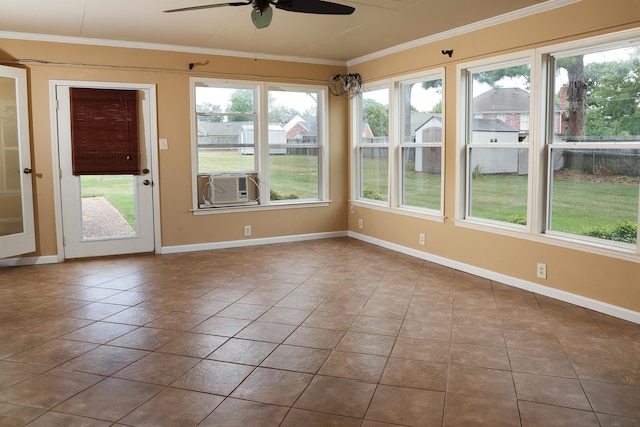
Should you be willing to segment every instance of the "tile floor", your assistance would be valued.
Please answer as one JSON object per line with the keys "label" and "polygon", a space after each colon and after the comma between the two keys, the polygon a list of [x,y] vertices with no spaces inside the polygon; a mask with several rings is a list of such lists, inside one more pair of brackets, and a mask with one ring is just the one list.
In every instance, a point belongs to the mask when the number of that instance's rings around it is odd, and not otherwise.
{"label": "tile floor", "polygon": [[640,326],[347,238],[159,256],[149,254],[0,269],[0,426],[391,426],[640,426]]}

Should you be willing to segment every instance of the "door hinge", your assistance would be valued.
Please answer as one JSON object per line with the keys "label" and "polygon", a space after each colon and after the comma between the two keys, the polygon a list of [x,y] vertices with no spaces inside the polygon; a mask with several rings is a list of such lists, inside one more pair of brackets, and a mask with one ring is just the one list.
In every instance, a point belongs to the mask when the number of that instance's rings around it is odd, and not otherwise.
{"label": "door hinge", "polygon": [[59,101],[57,98],[55,101],[55,109],[58,110],[59,108]]}
{"label": "door hinge", "polygon": [[66,245],[66,237],[64,236],[62,236],[62,242],[64,248]]}
{"label": "door hinge", "polygon": [[59,169],[59,179],[62,179],[63,173],[62,174],[62,169]]}

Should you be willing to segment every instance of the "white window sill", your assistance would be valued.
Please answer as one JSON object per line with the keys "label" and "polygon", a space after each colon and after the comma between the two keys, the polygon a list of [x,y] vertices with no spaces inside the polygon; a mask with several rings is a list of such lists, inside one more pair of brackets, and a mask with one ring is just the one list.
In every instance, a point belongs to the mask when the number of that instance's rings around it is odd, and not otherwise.
{"label": "white window sill", "polygon": [[190,209],[194,216],[209,215],[234,213],[243,212],[256,212],[268,210],[296,209],[303,208],[307,208],[328,207],[332,201],[300,201],[298,202],[276,203],[268,205],[247,204],[237,205],[238,206],[211,207],[195,209]]}

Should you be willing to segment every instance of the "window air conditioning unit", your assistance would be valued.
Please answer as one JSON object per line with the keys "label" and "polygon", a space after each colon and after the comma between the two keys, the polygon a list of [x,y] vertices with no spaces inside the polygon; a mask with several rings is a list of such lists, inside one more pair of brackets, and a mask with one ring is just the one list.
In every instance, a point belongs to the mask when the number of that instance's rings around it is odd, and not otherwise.
{"label": "window air conditioning unit", "polygon": [[215,205],[231,203],[242,203],[248,201],[247,180],[247,175],[239,175],[235,176],[211,176],[210,195],[210,201]]}

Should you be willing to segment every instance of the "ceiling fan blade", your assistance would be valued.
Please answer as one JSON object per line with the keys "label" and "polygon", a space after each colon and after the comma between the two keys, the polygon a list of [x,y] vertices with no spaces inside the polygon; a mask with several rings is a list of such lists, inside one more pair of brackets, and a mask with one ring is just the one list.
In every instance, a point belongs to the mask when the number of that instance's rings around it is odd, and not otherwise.
{"label": "ceiling fan blade", "polygon": [[166,13],[179,12],[197,10],[213,8],[231,6],[242,6],[249,5],[253,2],[250,0],[242,2],[233,2],[214,4],[205,5],[188,7],[173,9],[163,11]]}
{"label": "ceiling fan blade", "polygon": [[317,14],[342,15],[347,15],[351,14],[356,10],[353,7],[322,0],[280,0],[271,3],[278,9],[294,12]]}

